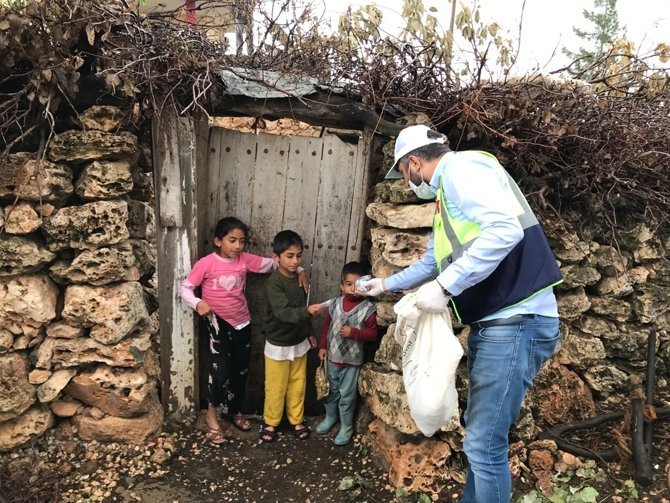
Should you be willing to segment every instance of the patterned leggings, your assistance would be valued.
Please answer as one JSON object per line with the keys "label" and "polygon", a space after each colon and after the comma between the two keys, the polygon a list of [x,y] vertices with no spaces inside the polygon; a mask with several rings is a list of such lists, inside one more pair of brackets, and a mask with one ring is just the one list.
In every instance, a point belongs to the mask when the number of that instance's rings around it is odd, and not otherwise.
{"label": "patterned leggings", "polygon": [[224,413],[234,415],[243,411],[244,401],[250,354],[251,329],[250,324],[238,330],[219,317],[213,315],[207,318],[207,324],[210,340],[211,361],[208,380],[208,397],[210,405],[219,409]]}

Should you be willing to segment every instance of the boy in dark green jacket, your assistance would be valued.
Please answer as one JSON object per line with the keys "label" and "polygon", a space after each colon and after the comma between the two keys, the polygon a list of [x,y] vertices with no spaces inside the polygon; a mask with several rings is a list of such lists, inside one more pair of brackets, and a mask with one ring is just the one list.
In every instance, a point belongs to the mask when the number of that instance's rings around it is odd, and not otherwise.
{"label": "boy in dark green jacket", "polygon": [[269,304],[266,322],[266,341],[264,350],[265,362],[265,387],[264,420],[259,433],[260,439],[266,443],[273,441],[285,408],[289,422],[293,425],[295,436],[301,440],[306,440],[310,434],[310,429],[304,419],[304,402],[306,383],[306,374],[307,352],[316,346],[316,340],[311,334],[310,316],[318,313],[321,306],[317,304],[307,307],[305,292],[298,282],[297,272],[302,259],[303,245],[301,237],[293,231],[287,230],[278,233],[273,240],[273,257],[277,262],[278,268],[269,278],[266,286]]}

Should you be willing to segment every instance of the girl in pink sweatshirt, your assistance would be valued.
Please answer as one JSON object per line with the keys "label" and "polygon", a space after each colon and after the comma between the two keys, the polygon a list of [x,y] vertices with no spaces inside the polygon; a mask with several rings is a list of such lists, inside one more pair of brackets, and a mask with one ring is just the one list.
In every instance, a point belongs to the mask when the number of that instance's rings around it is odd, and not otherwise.
{"label": "girl in pink sweatshirt", "polygon": [[[201,316],[206,317],[210,340],[211,359],[208,382],[208,408],[206,417],[209,430],[207,440],[218,445],[225,440],[217,415],[217,410],[221,409],[232,423],[241,430],[248,431],[251,427],[249,420],[243,414],[244,399],[249,362],[251,337],[250,314],[244,294],[247,272],[268,273],[274,271],[277,266],[275,260],[243,252],[249,228],[235,217],[225,217],[216,224],[213,241],[217,251],[198,260],[181,286],[180,293],[183,300]],[[201,287],[201,299],[194,294],[195,287]],[[305,276],[301,271],[301,284],[306,285]]]}

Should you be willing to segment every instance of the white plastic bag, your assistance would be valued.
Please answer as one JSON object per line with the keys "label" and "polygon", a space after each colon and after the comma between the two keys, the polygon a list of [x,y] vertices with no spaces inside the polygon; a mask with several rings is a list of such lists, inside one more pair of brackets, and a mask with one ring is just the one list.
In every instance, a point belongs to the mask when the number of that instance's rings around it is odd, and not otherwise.
{"label": "white plastic bag", "polygon": [[448,423],[458,409],[458,397],[455,385],[456,370],[463,353],[461,345],[453,332],[449,312],[439,313],[429,313],[419,310],[416,306],[416,293],[409,293],[395,305],[394,310],[398,317],[394,337],[402,348],[402,360],[403,380],[411,416],[419,429],[424,435],[429,437]]}

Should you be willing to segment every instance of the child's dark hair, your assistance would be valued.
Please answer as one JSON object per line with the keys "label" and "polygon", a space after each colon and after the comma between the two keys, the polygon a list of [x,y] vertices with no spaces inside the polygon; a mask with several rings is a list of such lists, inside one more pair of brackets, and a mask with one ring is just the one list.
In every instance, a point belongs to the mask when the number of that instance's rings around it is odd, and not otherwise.
{"label": "child's dark hair", "polygon": [[304,247],[302,239],[296,232],[289,230],[283,230],[276,235],[273,240],[272,245],[272,250],[274,254],[279,255],[287,250],[290,246],[297,246],[302,250]]}
{"label": "child's dark hair", "polygon": [[346,275],[352,274],[361,277],[370,274],[370,267],[363,263],[355,261],[347,263],[343,266],[341,275],[343,280]]}
{"label": "child's dark hair", "polygon": [[242,230],[246,237],[249,232],[248,226],[238,219],[234,217],[226,217],[221,219],[220,219],[216,225],[214,232],[214,237],[218,238],[222,238],[226,236],[230,231],[237,229]]}

